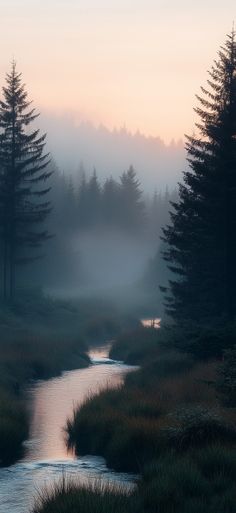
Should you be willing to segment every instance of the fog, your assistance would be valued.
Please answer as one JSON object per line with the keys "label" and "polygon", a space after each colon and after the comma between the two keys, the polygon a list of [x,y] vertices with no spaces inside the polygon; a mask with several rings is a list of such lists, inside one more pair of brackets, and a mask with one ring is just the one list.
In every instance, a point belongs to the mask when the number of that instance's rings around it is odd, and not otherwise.
{"label": "fog", "polygon": [[[131,301],[137,301],[139,295],[145,295],[150,283],[153,283],[149,294],[153,302],[153,292],[159,297],[159,285],[163,284],[162,275],[166,273],[160,254],[160,237],[163,228],[169,220],[170,200],[176,200],[176,187],[186,166],[185,159],[185,151],[182,142],[166,144],[159,138],[146,137],[138,132],[132,135],[124,128],[111,131],[102,126],[97,127],[85,122],[78,124],[72,116],[57,117],[44,114],[41,119],[41,129],[47,131],[47,150],[51,152],[52,160],[50,165],[53,172],[48,181],[50,190],[48,198],[53,209],[47,218],[45,226],[51,236],[44,244],[38,258],[38,249],[31,249],[33,261],[17,273],[19,287],[39,286],[56,296],[75,296],[107,294],[122,297],[121,290],[126,298],[130,296]],[[153,261],[157,262],[158,272],[153,274]]]}
{"label": "fog", "polygon": [[[124,127],[112,131],[103,126],[94,126],[92,123],[80,120],[73,114],[58,115],[42,112],[37,121],[40,125],[41,130],[47,132],[47,149],[52,155],[53,176],[50,180],[51,191],[50,198],[53,208],[48,220],[49,232],[54,236],[44,246],[44,261],[35,262],[22,272],[23,279],[27,279],[31,283],[42,286],[55,295],[77,296],[107,293],[117,295],[125,289],[125,295],[133,294],[133,301],[146,288],[145,279],[149,274],[149,281],[154,281],[154,291],[158,296],[158,285],[162,283],[163,263],[160,264],[160,276],[150,277],[153,260],[160,259],[159,253],[161,229],[169,220],[170,200],[176,199],[175,189],[183,171],[186,167],[185,153],[183,141],[164,143],[160,137],[148,137],[137,131],[134,135]],[[131,167],[135,172],[130,182],[123,178]]]}
{"label": "fog", "polygon": [[132,284],[138,281],[145,271],[148,260],[157,246],[157,241],[153,242],[145,240],[142,241],[115,230],[111,231],[105,230],[97,230],[82,235],[78,238],[74,238],[71,242],[71,247],[74,254],[74,263],[78,262],[79,273],[77,273],[78,285],[78,294],[81,290],[90,292],[98,290],[110,289]]}
{"label": "fog", "polygon": [[91,171],[95,167],[99,175],[103,179],[111,175],[117,179],[130,164],[134,166],[142,183],[143,190],[150,193],[155,189],[164,190],[166,186],[173,188],[179,179],[186,166],[184,145],[182,141],[173,141],[166,145],[159,137],[148,137],[137,131],[136,134],[132,134],[124,127],[111,131],[101,125],[96,127],[89,122],[78,122],[73,115],[56,116],[43,113],[39,119],[42,129],[47,132],[48,147],[59,166],[67,174],[76,175],[82,162],[86,170]]}
{"label": "fog", "polygon": [[[23,274],[23,280],[41,286],[55,296],[70,297],[108,295],[123,302],[139,303],[150,291],[150,301],[153,301],[153,291],[159,299],[158,286],[163,283],[163,265],[160,263],[160,273],[153,272],[153,260],[159,262],[160,237],[162,228],[169,220],[170,200],[176,200],[176,191],[154,192],[148,195],[144,193],[144,185],[141,181],[137,172],[131,167],[120,175],[119,181],[112,178],[105,180],[98,174],[84,172],[82,176],[73,180],[54,165],[54,172],[51,179],[51,200],[54,207],[50,216],[49,232],[54,235],[45,246],[45,255],[43,259],[32,263]],[[148,292],[150,282],[154,284]]]}

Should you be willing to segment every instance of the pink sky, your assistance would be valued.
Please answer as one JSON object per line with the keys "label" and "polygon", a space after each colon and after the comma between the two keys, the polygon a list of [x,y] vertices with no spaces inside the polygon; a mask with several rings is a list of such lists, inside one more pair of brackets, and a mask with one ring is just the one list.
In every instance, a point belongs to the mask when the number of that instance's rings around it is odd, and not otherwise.
{"label": "pink sky", "polygon": [[96,123],[102,123],[111,128],[126,124],[127,128],[133,131],[139,130],[146,134],[159,135],[168,141],[172,138],[179,138],[193,130],[195,117],[193,111],[195,95],[206,82],[207,73],[227,32],[231,29],[236,10],[233,0],[200,0],[193,6],[185,0],[165,2],[161,0],[40,0],[1,0],[1,26],[0,35],[1,51],[0,68],[1,78],[0,83],[4,84],[4,76],[14,55],[26,83],[30,96],[41,110],[59,113],[71,112],[80,119],[90,120]]}

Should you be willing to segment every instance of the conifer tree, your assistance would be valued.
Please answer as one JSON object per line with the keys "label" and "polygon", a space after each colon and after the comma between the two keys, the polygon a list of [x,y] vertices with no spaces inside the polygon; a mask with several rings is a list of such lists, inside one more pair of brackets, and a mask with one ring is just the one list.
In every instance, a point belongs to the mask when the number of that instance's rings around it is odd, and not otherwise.
{"label": "conifer tree", "polygon": [[199,319],[218,317],[232,321],[235,317],[236,309],[236,148],[236,53],[235,32],[233,31],[227,38],[224,46],[220,48],[218,57],[209,73],[208,88],[201,88],[202,96],[197,96],[200,105],[195,109],[199,119],[197,126],[198,134],[187,138],[187,149],[190,168],[184,174],[184,183],[179,186],[179,202],[172,203],[171,223],[164,231],[164,240],[167,245],[164,255],[174,276],[170,283],[169,292],[167,296],[167,311],[177,319]]}
{"label": "conifer tree", "polygon": [[93,173],[88,183],[87,192],[87,218],[89,226],[94,226],[100,222],[101,218],[101,190],[97,175],[95,168],[93,172]]}
{"label": "conifer tree", "polygon": [[[14,61],[10,73],[6,75],[6,84],[3,88],[3,97],[0,101],[0,190],[1,234],[3,253],[3,290],[4,298],[13,297],[15,288],[15,274],[16,264],[31,260],[32,255],[28,250],[40,246],[43,241],[49,237],[48,232],[44,227],[40,229],[40,224],[44,222],[50,210],[50,202],[44,198],[50,189],[45,183],[51,174],[47,167],[49,160],[48,154],[44,154],[45,139],[46,135],[41,135],[38,129],[34,128],[30,131],[30,126],[38,116],[34,108],[32,108],[20,74],[16,70],[16,65]],[[21,251],[28,247],[27,251]]]}
{"label": "conifer tree", "polygon": [[119,220],[120,212],[122,209],[122,205],[120,205],[119,196],[119,187],[116,181],[111,177],[105,180],[102,192],[102,206],[103,220],[105,225],[117,227]]}
{"label": "conifer tree", "polygon": [[120,180],[121,181],[120,188],[120,200],[122,209],[120,213],[121,217],[121,226],[125,227],[129,231],[135,233],[141,232],[144,226],[145,220],[145,206],[144,202],[142,198],[143,194],[142,190],[140,188],[140,183],[137,177],[136,171],[134,169],[131,165],[128,170],[121,175]]}

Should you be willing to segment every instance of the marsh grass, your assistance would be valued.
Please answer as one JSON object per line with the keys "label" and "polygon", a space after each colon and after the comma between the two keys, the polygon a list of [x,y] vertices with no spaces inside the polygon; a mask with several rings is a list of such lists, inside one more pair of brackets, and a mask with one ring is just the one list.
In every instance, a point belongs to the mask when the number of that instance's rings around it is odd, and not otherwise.
{"label": "marsh grass", "polygon": [[[235,513],[236,493],[236,411],[222,406],[215,386],[219,363],[218,358],[202,360],[177,349],[174,336],[170,348],[157,342],[157,333],[142,328],[132,334],[130,346],[128,335],[120,337],[110,356],[141,365],[140,369],[127,375],[123,385],[113,390],[100,390],[95,397],[89,397],[79,408],[74,410],[72,417],[68,419],[66,429],[69,443],[74,447],[77,454],[99,454],[105,457],[109,466],[119,471],[123,470],[138,472],[142,475],[134,495],[124,498],[123,513]],[[63,510],[58,502],[58,493],[34,513],[70,513],[87,512],[92,513],[113,511],[106,498],[100,490],[96,504],[81,503],[81,498],[68,490],[67,496],[74,497],[75,504],[66,504]],[[120,512],[120,507],[116,506],[115,512]],[[137,333],[137,346],[134,345]]]}
{"label": "marsh grass", "polygon": [[58,375],[64,370],[87,367],[91,363],[86,351],[91,340],[94,344],[97,333],[97,343],[120,332],[122,325],[135,324],[135,320],[117,310],[109,300],[105,299],[92,298],[73,300],[63,300],[55,299],[44,294],[39,290],[18,291],[12,304],[0,303],[0,464],[4,464],[9,458],[17,458],[22,448],[22,442],[27,438],[29,419],[25,403],[22,399],[22,391],[29,381],[37,379],[44,379]]}
{"label": "marsh grass", "polygon": [[219,445],[214,445],[205,450],[195,450],[184,455],[178,456],[174,452],[170,452],[158,460],[151,463],[143,469],[142,480],[140,481],[138,494],[140,502],[140,511],[144,511],[150,513],[193,513],[232,513],[235,511],[236,489],[235,483],[236,475],[236,468],[235,463],[236,451],[225,448]]}
{"label": "marsh grass", "polygon": [[50,488],[46,488],[38,494],[33,508],[32,513],[93,513],[129,513],[131,510],[131,506],[135,501],[134,492],[124,492],[121,486],[109,484],[104,485],[101,481],[91,483],[81,484],[73,480],[70,480],[64,477]]}
{"label": "marsh grass", "polygon": [[215,375],[215,363],[195,364],[184,355],[179,356],[174,353],[165,354],[159,360],[146,365],[141,369],[128,375],[123,386],[113,390],[102,390],[95,396],[86,400],[80,408],[74,411],[72,418],[68,420],[67,425],[68,443],[75,448],[76,454],[102,454],[106,459],[109,466],[118,470],[122,470],[139,472],[141,467],[153,457],[159,458],[162,454],[170,449],[181,451],[186,450],[190,447],[207,445],[218,440],[227,442],[231,444],[236,441],[236,432],[233,426],[234,419],[223,421],[224,413],[218,404],[216,393],[213,387],[208,384],[206,377]]}
{"label": "marsh grass", "polygon": [[72,480],[63,479],[49,488],[44,490],[38,494],[32,513],[145,513],[235,513],[236,488],[235,484],[236,474],[236,452],[214,444],[206,450],[193,450],[187,454],[177,455],[173,450],[155,460],[151,460],[142,470],[142,478],[137,482],[137,487],[126,494],[123,489],[113,485],[104,485],[100,482],[95,483],[79,484]]}

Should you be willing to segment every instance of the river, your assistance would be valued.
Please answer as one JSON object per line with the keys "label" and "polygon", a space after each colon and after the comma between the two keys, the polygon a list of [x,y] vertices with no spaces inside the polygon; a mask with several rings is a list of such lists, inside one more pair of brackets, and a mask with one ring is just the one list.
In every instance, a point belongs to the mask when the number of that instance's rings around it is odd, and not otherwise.
{"label": "river", "polygon": [[103,458],[95,456],[76,457],[72,452],[68,452],[65,441],[65,434],[63,429],[66,423],[66,419],[71,415],[74,407],[82,403],[88,395],[95,394],[98,390],[107,386],[116,387],[122,383],[124,375],[135,368],[108,359],[109,346],[89,352],[92,363],[88,368],[65,372],[59,377],[44,381],[38,381],[28,388],[27,393],[32,413],[29,439],[25,444],[25,455],[23,459],[10,467],[0,468],[0,513],[29,513],[38,490],[49,485],[64,475],[78,479],[82,482],[101,479],[104,481],[121,484],[128,487],[132,485],[135,476],[114,472],[108,469]]}

